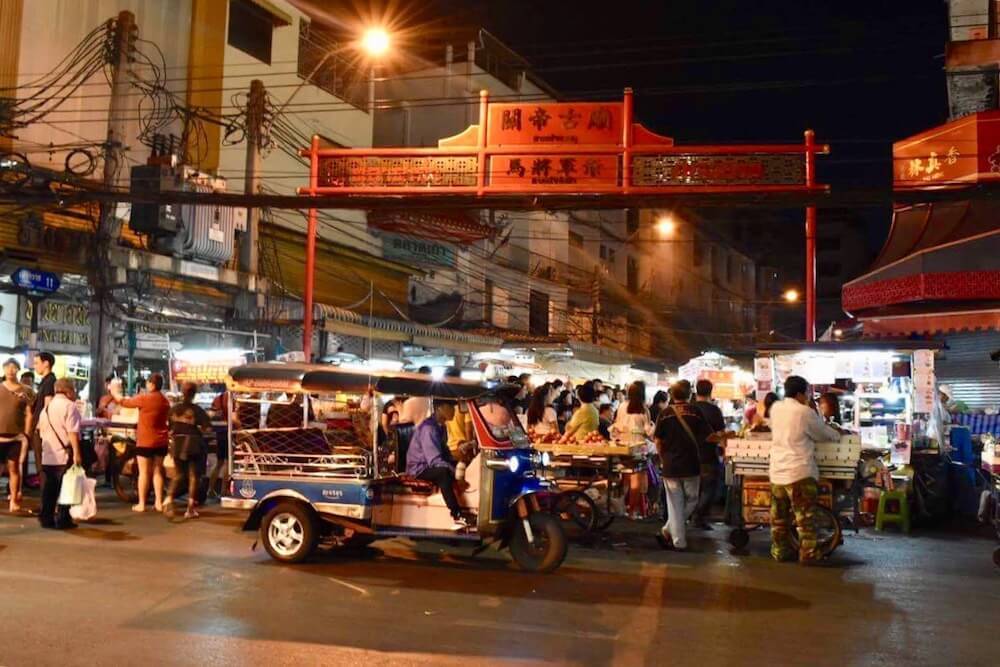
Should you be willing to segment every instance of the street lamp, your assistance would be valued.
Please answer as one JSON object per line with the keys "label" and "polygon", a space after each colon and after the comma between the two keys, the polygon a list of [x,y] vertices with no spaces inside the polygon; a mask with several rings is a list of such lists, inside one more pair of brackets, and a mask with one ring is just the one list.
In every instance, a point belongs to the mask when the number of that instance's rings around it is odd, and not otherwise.
{"label": "street lamp", "polygon": [[662,237],[672,237],[675,233],[677,228],[677,224],[671,216],[663,216],[657,220],[656,227],[658,234]]}
{"label": "street lamp", "polygon": [[788,289],[782,295],[784,300],[789,303],[797,303],[800,297],[798,290],[794,289]]}
{"label": "street lamp", "polygon": [[379,28],[370,28],[364,34],[361,40],[362,49],[369,55],[375,57],[383,55],[388,49],[390,45],[390,37],[386,30]]}
{"label": "street lamp", "polygon": [[[317,226],[317,210],[310,206],[307,221],[305,268],[303,302],[303,351],[307,362],[311,362],[313,319],[313,312]],[[374,59],[386,53],[391,41],[387,32],[380,28],[369,28],[356,45]],[[312,71],[286,100],[274,115],[279,116],[298,93],[315,75],[327,60],[350,47],[346,45],[331,50],[319,61]],[[370,111],[374,111],[374,75],[369,80]],[[314,134],[312,148],[315,154],[318,138]],[[371,72],[374,74],[374,64]]]}

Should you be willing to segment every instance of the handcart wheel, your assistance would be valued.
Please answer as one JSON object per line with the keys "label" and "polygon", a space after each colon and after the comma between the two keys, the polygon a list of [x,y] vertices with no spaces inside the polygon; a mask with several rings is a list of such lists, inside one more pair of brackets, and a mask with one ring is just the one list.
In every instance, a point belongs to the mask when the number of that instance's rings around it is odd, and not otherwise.
{"label": "handcart wheel", "polygon": [[594,531],[603,531],[610,527],[616,517],[616,515],[607,511],[607,509],[602,507],[598,507],[598,511],[595,517]]}
{"label": "handcart wheel", "polygon": [[737,549],[743,549],[748,545],[750,538],[749,532],[742,528],[734,528],[729,535],[729,541],[732,546]]}
{"label": "handcart wheel", "polygon": [[568,534],[585,534],[594,530],[598,515],[598,511],[592,499],[583,492],[575,490],[561,492],[557,497],[554,506],[555,514],[563,524],[564,528]]}
{"label": "handcart wheel", "polygon": [[[817,536],[817,549],[822,557],[828,556],[843,542],[842,535],[842,529],[839,518],[835,512],[822,505],[816,505],[815,521]],[[794,524],[789,528],[790,540],[795,551],[799,551],[799,540],[796,528]]]}
{"label": "handcart wheel", "polygon": [[1000,567],[1000,548],[998,548],[994,551],[993,555],[993,559],[994,563],[996,566]]}

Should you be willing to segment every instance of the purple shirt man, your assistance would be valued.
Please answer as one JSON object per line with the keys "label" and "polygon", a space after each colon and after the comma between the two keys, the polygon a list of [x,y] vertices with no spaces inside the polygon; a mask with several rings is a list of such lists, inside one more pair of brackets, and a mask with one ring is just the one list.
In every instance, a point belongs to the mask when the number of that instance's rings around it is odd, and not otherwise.
{"label": "purple shirt man", "polygon": [[447,441],[446,427],[438,421],[437,416],[431,416],[420,423],[414,431],[407,450],[406,465],[406,474],[417,478],[429,468],[447,468],[454,472],[456,463],[446,445]]}

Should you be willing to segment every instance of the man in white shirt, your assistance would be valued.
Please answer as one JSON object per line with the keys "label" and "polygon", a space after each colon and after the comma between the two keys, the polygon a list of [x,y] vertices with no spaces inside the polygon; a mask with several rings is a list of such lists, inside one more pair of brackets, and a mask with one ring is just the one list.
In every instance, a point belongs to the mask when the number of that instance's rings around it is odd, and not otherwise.
{"label": "man in white shirt", "polygon": [[789,538],[790,514],[794,512],[800,545],[798,557],[800,562],[806,563],[819,560],[815,523],[815,508],[817,501],[818,468],[815,457],[815,443],[820,442],[839,441],[839,432],[831,427],[808,405],[810,386],[804,378],[790,375],[785,382],[785,399],[773,404],[770,413],[771,442],[769,472],[772,496],[771,507],[771,556],[780,561],[795,559]]}

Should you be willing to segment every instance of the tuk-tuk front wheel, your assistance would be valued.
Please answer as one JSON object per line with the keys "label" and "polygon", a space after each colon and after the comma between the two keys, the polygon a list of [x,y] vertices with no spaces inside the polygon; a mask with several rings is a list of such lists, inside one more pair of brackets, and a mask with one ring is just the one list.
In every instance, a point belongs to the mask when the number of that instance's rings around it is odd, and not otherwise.
{"label": "tuk-tuk front wheel", "polygon": [[560,566],[567,553],[567,539],[558,519],[546,513],[534,512],[527,519],[531,534],[530,540],[523,520],[515,519],[509,547],[513,560],[524,571],[545,573],[554,571]]}
{"label": "tuk-tuk front wheel", "polygon": [[266,513],[260,524],[260,538],[270,556],[278,561],[288,563],[299,563],[306,559],[316,547],[318,534],[315,516],[312,511],[298,502],[280,502]]}

